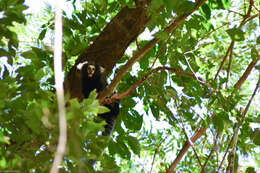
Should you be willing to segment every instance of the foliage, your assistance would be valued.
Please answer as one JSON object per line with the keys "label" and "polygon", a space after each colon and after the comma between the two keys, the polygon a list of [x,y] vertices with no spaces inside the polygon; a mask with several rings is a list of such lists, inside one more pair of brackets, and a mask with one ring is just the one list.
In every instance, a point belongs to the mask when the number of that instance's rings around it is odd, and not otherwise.
{"label": "foliage", "polygon": [[4,56],[8,57],[9,63],[12,63],[13,57],[15,57],[17,48],[18,48],[19,42],[17,34],[10,29],[10,27],[14,25],[14,22],[21,23],[26,23],[25,15],[23,13],[24,10],[28,8],[27,6],[23,4],[23,1],[16,0],[12,1],[5,0],[1,0],[0,3],[0,12],[1,10],[0,17],[0,46],[1,44],[0,53],[0,57]]}
{"label": "foliage", "polygon": [[[260,37],[258,32],[257,17],[247,18],[246,22],[240,25],[246,15],[248,8],[252,8],[251,17],[259,13],[257,6],[259,2],[254,1],[255,5],[250,7],[249,1],[231,0],[211,0],[202,5],[196,12],[191,15],[171,34],[164,31],[172,19],[192,11],[196,4],[192,1],[164,0],[152,0],[147,9],[147,14],[151,16],[151,21],[147,24],[146,36],[152,32],[160,41],[143,56],[121,80],[117,88],[117,93],[123,93],[154,68],[161,66],[180,70],[182,74],[175,73],[170,70],[165,69],[153,74],[147,79],[129,96],[120,100],[120,113],[112,137],[100,135],[105,122],[98,118],[97,114],[107,111],[105,107],[100,105],[95,91],[91,93],[90,97],[81,102],[66,95],[68,130],[68,142],[61,172],[150,172],[166,172],[178,153],[189,138],[196,133],[199,127],[207,128],[205,135],[194,143],[194,149],[188,151],[181,162],[176,166],[176,172],[200,172],[205,162],[204,172],[222,172],[229,165],[230,153],[229,158],[225,155],[235,149],[235,172],[254,172],[259,171],[260,130],[259,107],[259,94],[257,95],[245,117],[241,117],[256,85],[259,70],[255,68],[240,89],[233,87],[243,74],[249,64],[259,60],[259,43]],[[33,27],[38,27],[37,42],[30,43],[30,47],[25,46],[21,39],[24,34],[20,29],[26,27],[26,22],[34,22],[23,11],[27,8],[23,0],[0,0],[0,60],[1,64],[0,97],[0,170],[19,170],[23,172],[48,172],[55,154],[58,136],[58,119],[57,106],[53,78],[53,56],[49,46],[53,36],[53,16],[50,9],[42,12],[46,12],[47,18],[36,18],[41,24]],[[63,14],[63,41],[64,69],[66,75],[79,55],[92,43],[104,28],[124,6],[135,7],[134,1],[124,0],[107,0],[79,1],[67,1],[73,11],[71,15],[68,9]],[[149,42],[140,35],[136,42],[131,44],[130,50],[133,55]],[[117,64],[116,70],[123,66],[129,59],[129,54],[125,54]],[[227,51],[227,60],[216,79],[214,79]],[[237,127],[239,131],[237,143],[232,143]],[[243,164],[247,160],[255,160],[255,166],[249,163]],[[89,163],[94,160],[98,161],[93,168]],[[235,44],[228,53],[229,47],[233,41]]]}

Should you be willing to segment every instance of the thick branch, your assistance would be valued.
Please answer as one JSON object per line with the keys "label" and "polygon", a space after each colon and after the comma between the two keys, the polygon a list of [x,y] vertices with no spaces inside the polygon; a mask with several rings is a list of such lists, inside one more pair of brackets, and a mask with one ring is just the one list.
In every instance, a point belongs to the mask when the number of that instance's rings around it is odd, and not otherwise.
{"label": "thick branch", "polygon": [[251,72],[254,66],[256,65],[259,59],[257,59],[257,61],[252,61],[249,65],[246,70],[243,74],[242,76],[237,82],[234,86],[234,88],[238,88],[237,89],[241,88],[241,86],[247,78]]}
{"label": "thick branch", "polygon": [[[175,160],[174,161],[167,170],[166,173],[169,173],[173,172],[173,171],[184,155],[187,151],[191,145],[190,142],[186,141],[182,149]],[[206,128],[200,128],[197,132],[191,139],[192,143],[194,143],[198,138],[202,136],[202,134],[204,134],[206,130]]]}
{"label": "thick branch", "polygon": [[[134,63],[141,59],[159,40],[158,38],[154,38],[149,42],[132,57],[117,74],[114,79],[111,83],[104,91],[100,93],[99,98],[102,103],[106,96],[111,95],[114,90],[117,86],[120,81],[126,72],[132,67]],[[192,12],[188,13],[186,13],[178,17],[174,20],[171,21],[169,25],[164,31],[170,33],[172,33],[187,17],[195,11],[202,5],[204,4],[206,0],[202,0],[198,1],[195,7]]]}
{"label": "thick branch", "polygon": [[79,74],[76,67],[80,62],[91,61],[103,66],[106,70],[106,74],[112,71],[112,69],[116,63],[120,59],[131,42],[133,42],[137,37],[145,28],[150,19],[147,15],[146,5],[140,6],[133,8],[124,7],[106,26],[104,29],[92,44],[80,55],[75,64],[70,70],[70,71],[66,77],[64,84],[66,93],[69,93],[72,98],[76,97],[80,99],[82,98],[81,87],[80,72]]}

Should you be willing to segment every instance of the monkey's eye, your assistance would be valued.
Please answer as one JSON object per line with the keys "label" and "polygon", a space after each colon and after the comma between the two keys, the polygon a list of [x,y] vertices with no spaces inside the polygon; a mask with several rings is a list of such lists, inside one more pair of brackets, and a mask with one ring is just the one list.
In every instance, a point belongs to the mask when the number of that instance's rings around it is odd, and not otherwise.
{"label": "monkey's eye", "polygon": [[88,76],[91,77],[92,77],[95,71],[95,66],[91,65],[89,65],[87,70],[88,72]]}
{"label": "monkey's eye", "polygon": [[91,72],[94,72],[95,70],[95,66],[89,66],[88,70]]}

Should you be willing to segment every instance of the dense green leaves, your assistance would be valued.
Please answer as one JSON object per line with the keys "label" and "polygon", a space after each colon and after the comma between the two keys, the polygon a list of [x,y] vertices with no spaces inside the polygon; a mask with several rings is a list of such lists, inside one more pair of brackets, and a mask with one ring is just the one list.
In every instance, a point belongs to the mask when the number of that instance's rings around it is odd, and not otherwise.
{"label": "dense green leaves", "polygon": [[19,42],[17,34],[11,29],[15,22],[20,23],[26,23],[25,16],[23,12],[25,10],[29,7],[23,4],[23,1],[16,0],[12,1],[5,0],[1,0],[0,3],[0,42],[1,48],[0,55],[3,56],[8,56],[9,58],[9,62],[11,63],[16,54],[16,50],[18,47]]}
{"label": "dense green leaves", "polygon": [[[120,100],[120,113],[116,121],[114,132],[111,137],[100,135],[106,123],[96,115],[109,111],[106,107],[100,105],[97,99],[98,94],[94,90],[89,97],[80,102],[77,98],[70,99],[69,93],[66,93],[66,116],[68,124],[68,139],[64,161],[59,172],[134,172],[165,172],[187,142],[187,137],[191,139],[201,127],[206,129],[206,134],[194,142],[194,151],[187,150],[178,163],[175,172],[202,172],[202,168],[198,163],[198,157],[202,164],[207,163],[204,172],[224,172],[231,161],[234,148],[234,171],[253,173],[257,171],[257,167],[249,167],[259,164],[259,149],[260,143],[258,93],[255,97],[246,115],[243,114],[258,79],[259,62],[238,90],[233,87],[241,78],[251,61],[258,62],[260,38],[258,32],[258,19],[252,17],[258,15],[256,0],[249,18],[244,19],[250,5],[248,1],[218,0],[207,1],[195,12],[183,20],[181,18],[193,10],[197,1],[183,0],[152,0],[150,4],[144,6],[150,19],[142,35],[129,41],[130,47],[117,63],[115,71],[111,73],[108,83],[133,55],[138,55],[143,48],[148,49],[144,56],[126,72],[116,89],[116,93],[123,93],[133,86],[137,86],[133,92]],[[22,172],[49,172],[56,149],[59,131],[57,103],[54,86],[52,45],[53,39],[54,17],[51,8],[41,10],[39,15],[29,15],[24,13],[27,8],[22,0],[0,0],[0,122],[0,170],[18,170]],[[118,0],[99,0],[87,1],[69,0],[63,15],[63,54],[64,74],[66,75],[77,59],[90,45],[94,45],[97,37],[110,22],[123,7],[136,8],[147,1]],[[162,69],[152,74],[141,83],[136,83],[158,66]],[[176,24],[172,33],[165,32],[165,28],[172,24]],[[119,26],[108,34],[129,29]],[[232,51],[227,52],[231,41],[235,41]],[[154,45],[149,45],[152,38],[160,40]],[[100,57],[100,48],[91,52]],[[233,137],[237,131],[239,131],[236,144]],[[93,168],[89,163],[94,160],[98,163]],[[247,163],[246,160],[255,160],[255,164]],[[216,77],[217,72],[223,61],[223,66]],[[106,35],[102,38],[107,46]],[[120,43],[120,37],[113,40]],[[127,13],[120,17],[129,17]],[[243,20],[243,26],[238,27]],[[29,26],[23,25],[27,22]]]}
{"label": "dense green leaves", "polygon": [[237,41],[243,41],[245,38],[244,33],[241,29],[237,28],[233,28],[228,30],[227,31],[227,32],[231,38],[232,40]]}
{"label": "dense green leaves", "polygon": [[254,143],[254,144],[259,145],[260,145],[260,129],[258,128],[254,130],[252,135],[251,138]]}
{"label": "dense green leaves", "polygon": [[207,4],[203,4],[201,8],[202,8],[203,13],[207,19],[210,19],[211,15],[211,10]]}

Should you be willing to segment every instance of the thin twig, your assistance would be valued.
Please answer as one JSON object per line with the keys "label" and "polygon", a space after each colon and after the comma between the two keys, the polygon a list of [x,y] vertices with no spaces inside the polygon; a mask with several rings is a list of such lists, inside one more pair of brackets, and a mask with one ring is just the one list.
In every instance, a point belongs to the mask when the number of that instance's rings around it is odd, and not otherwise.
{"label": "thin twig", "polygon": [[220,135],[220,133],[218,133],[215,138],[214,141],[214,143],[210,152],[210,153],[205,162],[203,165],[202,170],[201,172],[204,173],[205,172],[205,168],[208,162],[215,150],[216,149],[217,141]]}
{"label": "thin twig", "polygon": [[194,145],[190,138],[189,137],[184,127],[184,123],[182,118],[181,116],[182,127],[181,127],[184,133],[187,140],[190,144],[190,145],[192,148],[196,158],[197,159],[200,166],[202,169],[202,164],[200,159],[194,147]]}
{"label": "thin twig", "polygon": [[218,168],[218,173],[220,169],[221,169],[222,165],[224,162],[224,161],[229,149],[231,146],[233,139],[233,135],[232,138],[231,138],[227,147],[225,153],[221,162]]}
{"label": "thin twig", "polygon": [[155,150],[153,157],[151,166],[150,173],[152,173],[153,166],[155,161],[156,154],[157,154],[160,147],[164,140],[165,141],[168,137],[167,135],[165,138],[160,141]]}
{"label": "thin twig", "polygon": [[215,32],[225,26],[230,24],[231,23],[227,22],[217,28],[213,30],[211,30],[211,31],[207,33],[198,40],[198,42],[199,42],[204,39],[210,35],[214,32]]}
{"label": "thin twig", "polygon": [[223,59],[215,76],[214,81],[215,81],[223,67],[228,56],[232,49],[233,49],[234,45],[234,43],[236,42],[232,41],[224,57],[223,58]]}
{"label": "thin twig", "polygon": [[[238,28],[242,28],[242,26],[244,26],[247,21],[248,23],[248,21],[253,19],[255,17],[259,15],[259,14],[252,16],[250,16],[252,9],[254,3],[253,0],[250,0],[250,5],[248,9],[248,11],[246,15],[244,15],[243,19]],[[234,46],[235,41],[233,39],[224,57],[223,58],[223,59],[220,66],[214,79],[214,81],[215,81],[219,74],[219,73],[221,70],[225,62],[227,57],[232,50]]]}
{"label": "thin twig", "polygon": [[260,12],[260,11],[255,5],[254,3],[253,7],[259,12]]}
{"label": "thin twig", "polygon": [[202,83],[206,83],[203,81],[202,81],[197,77],[190,64],[185,55],[184,57],[186,62],[189,68],[198,82]]}
{"label": "thin twig", "polygon": [[232,10],[228,10],[228,12],[231,12],[239,15],[243,17],[244,17],[244,14],[242,14],[238,12]]}
{"label": "thin twig", "polygon": [[[159,67],[158,67],[150,71],[138,81],[133,85],[126,91],[120,94],[115,94],[110,97],[109,100],[110,101],[106,100],[106,104],[108,104],[114,101],[115,100],[124,98],[128,96],[138,87],[147,79],[154,73],[159,72],[157,71],[167,70],[176,74],[190,77],[195,79],[200,83],[208,87],[210,87],[210,85],[203,81],[204,80],[200,78],[195,76],[194,74],[190,73],[174,68],[163,66]],[[101,102],[102,103],[105,101]]]}
{"label": "thin twig", "polygon": [[231,145],[232,145],[233,137],[233,135],[229,142],[224,155],[222,160],[218,168],[218,172],[219,172],[222,166],[222,164],[223,164],[229,149],[230,149]]}
{"label": "thin twig", "polygon": [[62,16],[61,1],[56,0],[55,13],[55,32],[54,53],[54,68],[55,82],[57,99],[58,103],[59,119],[59,136],[57,149],[53,163],[50,173],[58,173],[59,171],[59,166],[61,163],[63,159],[63,157],[65,153],[67,137],[67,131],[66,114],[65,107],[64,94],[62,72]]}
{"label": "thin twig", "polygon": [[173,32],[171,32],[168,37],[167,41],[163,43],[163,45],[159,48],[158,53],[156,56],[156,57],[152,64],[151,68],[153,68],[156,62],[159,57],[160,56],[161,56],[163,50],[166,46],[170,40],[171,36],[172,36]]}
{"label": "thin twig", "polygon": [[[245,117],[246,113],[247,113],[250,106],[252,102],[252,101],[256,94],[258,89],[260,86],[260,71],[259,74],[259,78],[257,83],[256,84],[255,90],[254,91],[245,109],[242,115],[242,121]],[[239,123],[240,126],[242,122],[241,120],[241,123]]]}
{"label": "thin twig", "polygon": [[[176,123],[179,127],[180,128],[181,128],[187,140],[187,141],[192,148],[197,159],[200,166],[202,167],[202,164],[198,155],[194,147],[194,145],[192,139],[190,138],[189,137],[184,127],[184,123],[181,116],[181,119],[182,123],[179,122],[177,118],[175,116],[173,112],[172,114],[172,112],[165,104],[165,107],[176,122]],[[179,124],[183,124],[181,125]]]}
{"label": "thin twig", "polygon": [[250,106],[252,102],[252,101],[254,98],[260,85],[260,71],[259,73],[259,78],[254,91],[245,109],[242,114],[241,120],[238,123],[236,127],[235,132],[233,136],[233,144],[231,153],[230,153],[233,157],[230,158],[230,162],[228,168],[227,167],[227,172],[233,173],[234,165],[235,153],[238,139],[238,135],[240,130],[240,126],[241,126],[245,118],[246,114],[247,113]]}
{"label": "thin twig", "polygon": [[226,88],[228,88],[228,82],[230,77],[231,67],[232,61],[233,49],[231,49],[229,57],[229,62],[227,72],[227,77]]}

